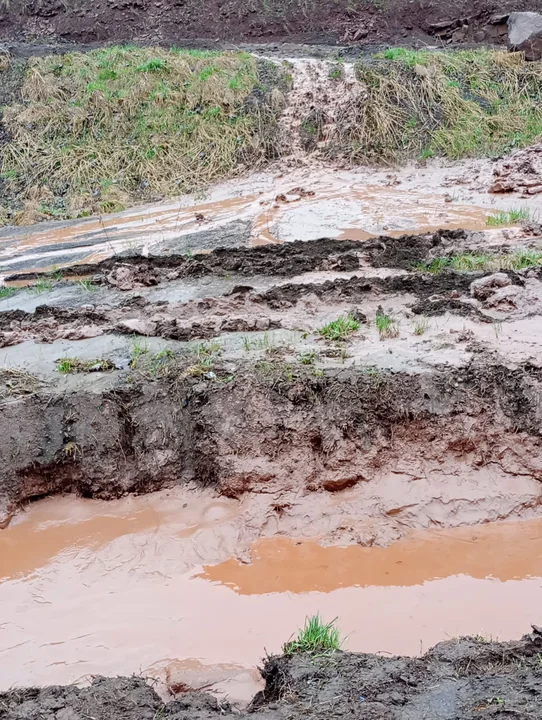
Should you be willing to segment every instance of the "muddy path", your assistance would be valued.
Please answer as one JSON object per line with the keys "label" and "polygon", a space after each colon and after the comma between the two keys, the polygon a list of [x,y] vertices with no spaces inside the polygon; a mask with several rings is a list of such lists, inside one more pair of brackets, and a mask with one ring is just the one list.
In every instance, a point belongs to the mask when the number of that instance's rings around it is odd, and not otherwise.
{"label": "muddy path", "polygon": [[[538,507],[540,394],[539,342],[540,282],[536,269],[466,272],[445,268],[434,274],[415,267],[442,257],[475,257],[507,259],[538,250],[537,228],[495,236],[456,231],[359,243],[333,240],[215,251],[206,255],[110,259],[96,266],[67,269],[91,277],[91,286],[61,282],[33,295],[21,289],[0,303],[0,327],[4,361],[2,394],[4,399],[1,495],[4,519],[23,502],[52,493],[77,492],[86,497],[117,497],[126,492],[145,492],[186,481],[214,487],[222,496],[239,497],[246,493],[330,493],[358,487],[361,514],[367,482],[379,494],[380,480],[403,457],[406,477],[417,477],[420,471],[415,457],[422,451],[430,463],[464,463],[466,475],[482,466],[532,477],[534,493],[501,509],[502,518]],[[349,318],[355,325],[342,336],[328,336],[337,318]],[[387,529],[374,529],[374,538],[395,528],[397,511],[385,513]],[[409,528],[426,524],[414,511]],[[494,513],[490,502],[483,512]]]}
{"label": "muddy path", "polygon": [[324,236],[337,239],[364,241],[381,235],[398,236],[415,232],[433,232],[440,229],[482,231],[487,229],[488,218],[500,211],[519,208],[535,219],[540,215],[542,204],[539,195],[525,195],[515,190],[502,194],[488,194],[495,165],[492,161],[481,160],[452,163],[435,162],[393,170],[372,168],[344,169],[299,156],[290,163],[280,163],[272,170],[249,175],[238,180],[214,185],[203,196],[194,195],[170,202],[136,207],[122,212],[83,220],[43,223],[32,227],[5,228],[0,231],[0,279],[22,272],[54,270],[74,265],[96,263],[112,256],[140,251],[145,255],[187,255],[219,248],[249,247],[315,240]]}
{"label": "muddy path", "polygon": [[[255,699],[249,716],[254,718],[311,717],[318,718],[343,717],[346,711],[351,717],[380,720],[426,717],[460,720],[504,714],[522,718],[541,717],[538,697],[541,689],[540,652],[542,646],[540,629],[520,640],[507,644],[472,638],[440,643],[420,658],[412,659],[339,652],[323,659],[304,656],[266,658],[262,671],[267,686]],[[234,714],[228,704],[202,693],[184,692],[175,700],[165,704],[150,686],[138,678],[109,679],[97,677],[89,688],[53,687],[40,690],[15,690],[0,696],[0,715],[5,719],[38,717],[55,718],[66,713],[82,717],[107,718],[113,713],[119,720],[161,716],[178,720],[187,717],[205,719]]]}

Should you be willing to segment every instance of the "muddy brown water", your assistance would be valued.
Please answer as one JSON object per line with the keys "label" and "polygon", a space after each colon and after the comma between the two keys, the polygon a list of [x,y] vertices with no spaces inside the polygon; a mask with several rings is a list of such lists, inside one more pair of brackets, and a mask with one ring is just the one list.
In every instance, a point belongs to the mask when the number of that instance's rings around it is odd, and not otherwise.
{"label": "muddy brown water", "polygon": [[[316,171],[311,175],[290,173],[276,178],[271,176],[217,187],[206,199],[191,197],[158,205],[134,208],[119,214],[64,223],[52,223],[14,230],[6,229],[0,236],[0,277],[14,271],[43,271],[79,263],[94,263],[120,252],[140,249],[145,253],[199,251],[232,242],[227,239],[234,234],[237,245],[246,242],[254,245],[316,239],[323,236],[364,240],[379,234],[400,235],[409,232],[433,231],[440,228],[482,230],[492,209],[483,207],[479,197],[466,196],[447,203],[445,188],[426,184],[413,188],[389,186],[355,173],[340,175]],[[231,223],[238,223],[234,233],[231,229]],[[377,180],[386,183],[385,175]]]}
{"label": "muddy brown water", "polygon": [[266,650],[275,653],[303,622],[306,615],[319,612],[328,620],[337,616],[349,650],[415,655],[440,640],[465,633],[510,639],[521,636],[530,622],[539,622],[542,599],[542,519],[495,523],[465,528],[417,532],[387,547],[323,547],[315,541],[276,536],[260,540],[250,547],[251,563],[235,559],[241,540],[231,529],[238,526],[243,504],[231,500],[178,490],[106,503],[67,497],[39,501],[0,533],[0,686],[82,682],[92,673],[117,674],[144,673],[174,687],[208,687],[235,700],[247,700],[259,686],[257,665]]}

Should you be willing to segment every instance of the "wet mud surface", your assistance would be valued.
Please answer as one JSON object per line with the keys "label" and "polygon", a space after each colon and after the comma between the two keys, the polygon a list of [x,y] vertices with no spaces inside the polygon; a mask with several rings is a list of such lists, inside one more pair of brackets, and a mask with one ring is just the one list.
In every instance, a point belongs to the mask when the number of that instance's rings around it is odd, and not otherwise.
{"label": "wet mud surface", "polygon": [[50,499],[33,505],[0,535],[0,599],[4,612],[0,666],[3,688],[89,682],[93,674],[141,674],[152,681],[163,699],[182,696],[187,689],[207,688],[220,700],[244,705],[264,686],[257,671],[264,651],[276,654],[308,614],[318,612],[330,617],[339,616],[347,651],[375,652],[382,658],[399,653],[417,657],[438,640],[468,634],[486,638],[514,639],[536,620],[542,592],[540,565],[542,528],[540,519],[489,523],[477,527],[418,531],[386,547],[363,547],[358,544],[322,546],[312,535],[323,531],[325,520],[313,513],[313,524],[287,530],[289,509],[282,524],[256,503],[224,499],[209,491],[187,488],[107,503],[70,498]]}
{"label": "wet mud surface", "polygon": [[[542,366],[541,287],[539,268],[425,271],[420,265],[470,254],[506,257],[541,251],[539,226],[487,230],[450,229],[407,235],[250,245],[250,239],[190,254],[135,252],[69,265],[53,273],[28,272],[28,256],[21,271],[10,276],[15,292],[0,300],[0,549],[1,654],[0,718],[206,718],[227,713],[260,690],[250,714],[275,717],[466,718],[507,713],[514,717],[539,717],[541,636],[518,639],[537,618],[540,596]],[[276,657],[306,615],[320,611],[327,618],[339,616],[350,652],[320,659]],[[96,679],[90,688],[67,686],[95,674],[129,676],[132,672],[149,678]],[[340,338],[329,337],[329,324],[348,316],[356,323]],[[444,643],[423,655],[434,642],[466,634],[482,638]],[[265,662],[262,679],[255,670],[266,650],[275,655]],[[65,687],[8,690],[12,686],[57,685]]]}
{"label": "wet mud surface", "polygon": [[536,218],[540,211],[540,196],[523,196],[519,191],[493,195],[486,191],[494,179],[494,162],[472,161],[447,165],[411,166],[393,171],[369,168],[342,170],[313,160],[305,167],[298,168],[297,163],[307,164],[306,158],[297,158],[293,169],[284,163],[273,169],[228,183],[212,186],[204,199],[199,196],[188,196],[175,201],[136,208],[108,216],[75,221],[47,223],[32,227],[6,228],[0,232],[0,277],[16,273],[61,268],[69,265],[95,263],[111,256],[139,250],[145,255],[188,255],[220,247],[227,248],[313,240],[323,237],[364,241],[379,235],[395,236],[446,229],[485,230],[487,218],[499,210],[505,211],[512,207],[523,208]]}
{"label": "wet mud surface", "polygon": [[[537,630],[519,641],[503,643],[473,639],[453,640],[439,644],[422,657],[411,659],[339,652],[324,658],[301,656],[267,658],[263,668],[266,685],[264,692],[256,698],[249,716],[254,717],[310,717],[323,718],[349,716],[357,718],[445,718],[459,720],[504,714],[522,718],[541,717],[538,699],[542,681],[540,670],[541,631]],[[111,714],[120,719],[153,718],[159,715],[179,720],[189,717],[202,719],[233,714],[230,706],[205,694],[186,692],[177,699],[165,704],[151,687],[139,678],[108,679],[97,677],[89,688],[63,687],[14,691],[0,696],[2,717],[10,720],[36,717],[55,718],[60,714],[82,717],[109,718]]]}

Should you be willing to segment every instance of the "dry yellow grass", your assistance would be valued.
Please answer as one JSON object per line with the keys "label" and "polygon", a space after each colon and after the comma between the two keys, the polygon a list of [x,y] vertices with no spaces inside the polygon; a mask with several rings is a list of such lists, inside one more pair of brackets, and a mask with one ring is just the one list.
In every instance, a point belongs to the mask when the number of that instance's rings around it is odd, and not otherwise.
{"label": "dry yellow grass", "polygon": [[355,119],[339,135],[339,148],[356,161],[396,162],[400,158],[416,156],[422,159],[439,155],[456,159],[471,156],[494,155],[537,141],[542,135],[542,63],[526,63],[522,54],[482,49],[450,52],[419,51],[396,48],[379,54],[369,62],[360,60],[357,67],[358,76],[367,85],[368,99],[355,107]]}
{"label": "dry yellow grass", "polygon": [[21,224],[45,217],[72,217],[119,210],[137,200],[158,196],[172,196],[195,189],[233,172],[248,158],[253,165],[264,152],[263,130],[257,110],[247,111],[247,99],[258,85],[257,69],[254,58],[242,53],[219,53],[127,47],[114,47],[90,52],[31,59],[21,93],[23,102],[4,109],[4,122],[13,140],[3,148],[2,171],[5,180],[26,203],[15,220]]}

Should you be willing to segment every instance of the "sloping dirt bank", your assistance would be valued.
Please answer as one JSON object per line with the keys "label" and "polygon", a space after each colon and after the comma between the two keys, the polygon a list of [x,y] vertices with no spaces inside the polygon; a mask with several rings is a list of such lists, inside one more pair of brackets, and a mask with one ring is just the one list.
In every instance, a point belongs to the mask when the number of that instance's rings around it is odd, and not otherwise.
{"label": "sloping dirt bank", "polygon": [[[542,633],[536,629],[520,641],[501,643],[471,638],[440,643],[419,659],[338,652],[327,657],[314,658],[306,655],[266,658],[262,672],[266,685],[265,690],[255,698],[248,715],[253,718],[331,718],[348,716],[365,720],[410,720],[416,718],[459,720],[484,717],[505,716],[525,719],[542,717],[539,698],[542,687],[540,656],[542,649]],[[15,690],[0,695],[0,719],[5,720],[23,720],[40,717],[44,720],[56,720],[60,717],[129,720],[149,720],[156,718],[208,720],[234,714],[228,705],[202,693],[187,692],[166,705],[144,680],[135,677],[110,679],[97,677],[90,687],[81,689],[74,686]]]}
{"label": "sloping dirt bank", "polygon": [[[214,488],[221,495],[263,494],[279,509],[298,493],[308,498],[353,488],[358,519],[376,502],[383,521],[370,529],[367,542],[387,542],[409,528],[461,524],[467,515],[455,515],[466,496],[456,478],[463,478],[472,492],[467,523],[538,512],[540,471],[541,371],[539,360],[541,296],[539,239],[535,229],[489,236],[455,231],[359,243],[327,240],[267,247],[218,250],[207,255],[115,258],[73,270],[92,274],[87,284],[59,282],[57,288],[41,277],[32,294],[22,290],[0,302],[0,340],[5,358],[1,374],[0,500],[4,522],[23,502],[51,494],[74,491],[86,497],[111,498],[191,482]],[[326,533],[328,537],[365,537],[363,527],[341,528],[340,512]],[[390,494],[389,477],[399,474],[405,489]],[[426,477],[427,487],[417,482],[414,502],[412,480]],[[187,345],[186,340],[216,338],[211,342]],[[428,508],[436,492],[438,512]],[[346,319],[353,327],[340,330]]]}
{"label": "sloping dirt bank", "polygon": [[227,3],[216,0],[177,2],[161,2],[157,0],[117,3],[86,0],[62,4],[55,0],[13,0],[0,5],[0,38],[7,40],[23,37],[54,38],[79,42],[132,40],[136,38],[179,42],[179,38],[190,39],[233,40],[262,38],[266,40],[291,39],[326,42],[349,41],[376,42],[407,37],[425,39],[430,37],[453,38],[454,42],[483,39],[499,42],[506,34],[499,26],[511,10],[541,10],[540,0],[495,3],[491,0],[479,0],[475,3],[463,1],[452,8],[440,0],[434,0],[428,4],[398,0],[383,4],[360,0],[327,0],[321,3],[310,0],[297,0],[293,2],[254,0],[248,3],[241,0],[231,0]]}

